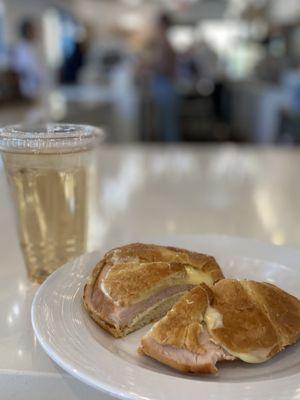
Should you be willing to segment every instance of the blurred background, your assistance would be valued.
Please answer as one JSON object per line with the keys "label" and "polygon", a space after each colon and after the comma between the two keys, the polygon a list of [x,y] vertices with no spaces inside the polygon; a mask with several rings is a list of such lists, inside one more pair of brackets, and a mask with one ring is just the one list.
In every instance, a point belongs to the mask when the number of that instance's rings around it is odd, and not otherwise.
{"label": "blurred background", "polygon": [[261,144],[274,143],[292,145],[300,142],[300,0],[0,0],[0,125],[19,122],[32,122],[48,120],[59,122],[85,123],[107,127],[109,142],[232,142]]}

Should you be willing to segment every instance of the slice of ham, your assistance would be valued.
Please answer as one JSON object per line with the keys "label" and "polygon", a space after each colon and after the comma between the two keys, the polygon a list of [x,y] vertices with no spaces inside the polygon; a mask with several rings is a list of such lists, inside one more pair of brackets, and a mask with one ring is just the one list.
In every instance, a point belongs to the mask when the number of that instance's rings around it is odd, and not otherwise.
{"label": "slice of ham", "polygon": [[162,301],[167,299],[177,294],[183,293],[190,289],[194,287],[193,285],[177,285],[172,287],[166,288],[144,300],[132,305],[128,307],[121,307],[115,306],[114,314],[113,317],[115,321],[119,323],[121,327],[129,325],[135,316],[146,311],[148,309],[161,302]]}
{"label": "slice of ham", "polygon": [[120,327],[128,326],[137,315],[144,312],[155,305],[164,300],[177,294],[183,293],[195,286],[195,285],[186,284],[169,287],[163,289],[146,299],[126,307],[119,306],[113,302],[114,301],[101,290],[101,282],[105,277],[108,269],[104,269],[97,280],[92,290],[88,290],[87,295],[92,306],[97,313],[104,319],[109,322],[116,324]]}
{"label": "slice of ham", "polygon": [[206,329],[203,329],[199,338],[199,347],[203,348],[204,350],[203,354],[195,353],[187,349],[179,348],[169,345],[164,345],[156,341],[151,335],[151,331],[143,339],[141,348],[142,352],[149,355],[153,358],[170,366],[185,372],[210,373],[217,373],[216,363],[220,361],[232,361],[236,358],[229,354],[226,350],[212,342]]}

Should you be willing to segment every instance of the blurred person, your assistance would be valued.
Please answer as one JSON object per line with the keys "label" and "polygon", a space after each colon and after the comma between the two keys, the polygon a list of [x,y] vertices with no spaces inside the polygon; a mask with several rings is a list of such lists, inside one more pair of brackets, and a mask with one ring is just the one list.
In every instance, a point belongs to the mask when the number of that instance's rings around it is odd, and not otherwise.
{"label": "blurred person", "polygon": [[199,44],[197,55],[199,69],[201,74],[201,79],[205,86],[203,86],[211,89],[212,98],[214,110],[214,115],[215,119],[219,122],[223,121],[229,118],[230,110],[229,99],[225,84],[226,78],[221,72],[220,65],[220,61],[217,53],[212,47],[206,40],[202,40]]}
{"label": "blurred person", "polygon": [[77,33],[72,37],[65,36],[63,45],[64,49],[64,59],[60,74],[61,82],[65,84],[74,84],[78,83],[81,69],[85,65],[90,44],[85,28],[77,26],[74,22]]}
{"label": "blurred person", "polygon": [[138,136],[138,128],[137,124],[138,120],[138,97],[135,84],[134,69],[134,64],[132,60],[129,56],[124,54],[123,57],[120,53],[118,63],[114,63],[114,67],[110,71],[110,81],[111,94],[113,102],[113,109],[114,115],[113,122],[114,134],[117,140],[125,142],[136,140]]}
{"label": "blurred person", "polygon": [[151,63],[152,71],[152,76],[151,89],[153,97],[158,113],[158,122],[159,138],[165,141],[176,141],[180,140],[179,129],[178,97],[176,92],[175,83],[177,64],[177,56],[168,38],[168,32],[171,25],[171,20],[169,14],[163,13],[159,15],[157,22],[157,31],[152,46],[153,58]]}
{"label": "blurred person", "polygon": [[19,30],[19,40],[12,52],[12,66],[19,78],[20,89],[22,94],[25,98],[33,100],[39,97],[41,94],[43,79],[43,67],[38,54],[36,42],[37,42],[37,28],[34,20],[30,19],[25,19],[20,23]]}
{"label": "blurred person", "polygon": [[193,47],[191,47],[182,53],[179,59],[179,63],[178,70],[179,80],[186,82],[194,86],[197,82],[199,78],[200,72],[195,53]]}
{"label": "blurred person", "polygon": [[284,73],[289,67],[289,63],[290,63],[288,55],[286,52],[286,47],[283,32],[274,29],[270,32],[266,36],[261,43],[264,47],[264,55],[256,67],[255,72],[255,76],[262,81],[267,82],[273,84],[278,84],[280,81]]}

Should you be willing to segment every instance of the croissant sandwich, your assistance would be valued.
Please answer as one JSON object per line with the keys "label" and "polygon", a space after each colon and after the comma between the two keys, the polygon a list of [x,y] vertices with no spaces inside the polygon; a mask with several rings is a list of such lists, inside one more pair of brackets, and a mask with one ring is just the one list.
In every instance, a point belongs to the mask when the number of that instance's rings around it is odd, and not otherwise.
{"label": "croissant sandwich", "polygon": [[296,298],[271,284],[252,281],[241,281],[229,279],[220,280],[212,289],[204,284],[194,288],[181,297],[165,317],[155,324],[151,330],[141,339],[140,352],[153,358],[158,361],[183,372],[206,373],[217,373],[216,363],[222,361],[231,361],[239,359],[249,363],[261,363],[270,359],[287,346],[292,344],[300,339],[300,301]]}
{"label": "croissant sandwich", "polygon": [[207,286],[211,286],[223,277],[222,271],[213,257],[177,248],[142,244],[137,243],[114,249],[108,252],[93,270],[84,289],[83,301],[86,308],[91,317],[102,327],[116,337],[121,337],[146,325],[161,318],[186,291],[204,282]]}

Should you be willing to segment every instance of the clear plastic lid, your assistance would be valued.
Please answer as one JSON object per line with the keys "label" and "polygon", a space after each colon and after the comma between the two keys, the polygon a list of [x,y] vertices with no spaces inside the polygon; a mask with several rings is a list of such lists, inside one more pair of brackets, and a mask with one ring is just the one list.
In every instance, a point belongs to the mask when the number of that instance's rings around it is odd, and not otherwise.
{"label": "clear plastic lid", "polygon": [[81,151],[95,147],[104,139],[105,135],[102,129],[87,125],[65,124],[60,124],[46,123],[48,124],[30,125],[12,125],[0,129],[0,150],[7,152],[34,153],[63,153],[68,152]]}

